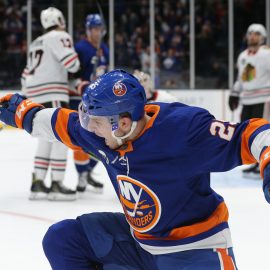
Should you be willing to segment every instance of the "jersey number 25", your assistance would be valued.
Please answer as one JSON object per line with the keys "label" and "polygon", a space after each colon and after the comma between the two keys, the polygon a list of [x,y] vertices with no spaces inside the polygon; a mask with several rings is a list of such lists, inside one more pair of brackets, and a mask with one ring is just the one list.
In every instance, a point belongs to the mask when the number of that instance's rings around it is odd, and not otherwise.
{"label": "jersey number 25", "polygon": [[233,124],[225,125],[225,123],[218,121],[213,121],[210,128],[210,133],[214,136],[218,136],[222,139],[229,141],[231,140],[235,131],[235,127]]}

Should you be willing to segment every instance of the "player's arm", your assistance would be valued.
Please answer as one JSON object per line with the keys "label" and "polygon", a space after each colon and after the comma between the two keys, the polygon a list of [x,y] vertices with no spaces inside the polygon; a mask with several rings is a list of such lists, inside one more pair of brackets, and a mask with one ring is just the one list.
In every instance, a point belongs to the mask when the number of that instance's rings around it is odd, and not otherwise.
{"label": "player's arm", "polygon": [[263,179],[263,188],[268,202],[270,203],[270,192],[269,194],[270,183],[270,124],[264,119],[257,118],[248,120],[241,123],[231,123],[217,120],[205,110],[198,110],[193,116],[191,123],[188,130],[188,152],[193,153],[191,160],[191,162],[197,164],[199,172],[211,172],[226,171],[243,164],[261,163],[260,164],[261,175]]}
{"label": "player's arm", "polygon": [[[78,120],[76,124],[76,119],[78,119],[77,113],[73,111],[65,109],[46,109],[41,105],[30,100],[18,94],[8,95],[0,98],[0,120],[6,124],[17,128],[24,129],[33,136],[41,138],[50,141],[54,141],[59,140],[71,148],[77,150],[81,148],[76,144],[76,140],[72,138],[72,134],[71,130],[77,125],[80,125]],[[76,115],[74,118],[69,118],[72,113]]]}
{"label": "player's arm", "polygon": [[70,148],[74,150],[82,150],[82,149],[86,152],[93,153],[98,156],[99,155],[94,145],[99,138],[92,133],[83,129],[80,123],[78,113],[77,111],[61,108],[55,109],[45,109],[37,113],[33,121],[33,130],[31,135],[40,137],[46,134],[47,140],[52,138],[61,142]]}
{"label": "player's arm", "polygon": [[258,162],[260,165],[260,173],[263,180],[263,189],[265,197],[268,203],[270,203],[270,124],[265,119],[261,119],[257,118],[258,119],[251,119],[247,121],[247,124],[242,133],[241,140],[241,157],[243,164],[248,164]]}

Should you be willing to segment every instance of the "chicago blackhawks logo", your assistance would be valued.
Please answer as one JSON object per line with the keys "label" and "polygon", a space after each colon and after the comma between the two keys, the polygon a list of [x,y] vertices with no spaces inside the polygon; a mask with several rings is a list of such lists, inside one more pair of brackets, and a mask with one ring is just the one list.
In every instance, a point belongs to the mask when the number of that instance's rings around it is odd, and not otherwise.
{"label": "chicago blackhawks logo", "polygon": [[130,225],[135,231],[142,232],[146,232],[152,229],[156,225],[160,218],[161,212],[161,207],[159,199],[153,191],[142,183],[127,176],[120,175],[117,177],[119,189],[119,195],[120,199],[126,218]]}
{"label": "chicago blackhawks logo", "polygon": [[256,70],[254,66],[250,64],[247,64],[242,74],[242,79],[244,82],[248,82],[253,80],[256,76]]}
{"label": "chicago blackhawks logo", "polygon": [[123,83],[119,81],[120,82],[116,82],[113,87],[113,93],[117,96],[124,96],[126,94],[127,90],[126,85]]}

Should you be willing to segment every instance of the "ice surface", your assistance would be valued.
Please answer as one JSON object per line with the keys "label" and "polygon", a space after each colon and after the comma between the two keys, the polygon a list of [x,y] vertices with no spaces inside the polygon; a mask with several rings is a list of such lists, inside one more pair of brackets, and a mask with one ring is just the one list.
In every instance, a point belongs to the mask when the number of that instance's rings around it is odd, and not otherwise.
{"label": "ice surface", "polygon": [[[41,243],[43,236],[47,229],[53,222],[68,218],[73,218],[84,213],[96,211],[121,211],[121,207],[115,196],[112,186],[102,165],[100,163],[95,170],[96,176],[106,185],[103,195],[94,194],[89,192],[83,197],[74,202],[29,201],[28,197],[31,180],[32,165],[36,144],[36,140],[23,131],[13,130],[5,130],[0,132],[0,257],[0,270],[45,270],[51,269],[43,253]],[[230,224],[234,246],[234,250],[239,270],[269,270],[270,242],[270,205],[265,201],[261,187],[261,181],[243,179],[240,174],[242,169],[238,168],[229,172],[212,174],[212,187],[224,197],[230,211]],[[75,188],[77,178],[70,151],[69,155],[68,168],[65,179],[65,185]]]}

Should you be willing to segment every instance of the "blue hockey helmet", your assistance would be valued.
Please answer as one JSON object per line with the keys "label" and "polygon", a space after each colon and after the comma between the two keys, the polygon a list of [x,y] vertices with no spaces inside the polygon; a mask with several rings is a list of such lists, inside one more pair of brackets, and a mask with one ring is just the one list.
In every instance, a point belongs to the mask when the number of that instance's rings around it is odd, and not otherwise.
{"label": "blue hockey helmet", "polygon": [[86,17],[86,21],[85,26],[87,29],[89,28],[97,27],[101,26],[100,27],[104,26],[103,20],[102,19],[100,15],[98,14],[90,14]]}
{"label": "blue hockey helmet", "polygon": [[132,121],[137,121],[143,117],[144,113],[144,107],[146,103],[146,97],[144,88],[134,76],[123,70],[114,70],[103,75],[91,83],[84,92],[81,105],[79,109],[81,125],[87,129],[88,124],[91,117],[100,116],[105,116],[109,118],[112,124],[117,126],[119,115],[127,112],[130,116]]}
{"label": "blue hockey helmet", "polygon": [[[101,76],[90,84],[85,91],[82,97],[82,101],[79,107],[79,114],[81,126],[86,130],[91,131],[90,124],[93,118],[102,116],[107,118],[111,125],[112,136],[115,138],[119,146],[123,144],[123,140],[129,137],[135,129],[137,125],[137,121],[143,117],[144,113],[144,107],[146,103],[146,98],[144,88],[134,76],[123,70],[114,70]],[[120,137],[116,135],[119,125],[118,127],[119,115],[128,113],[132,121],[131,129],[128,133]]]}

